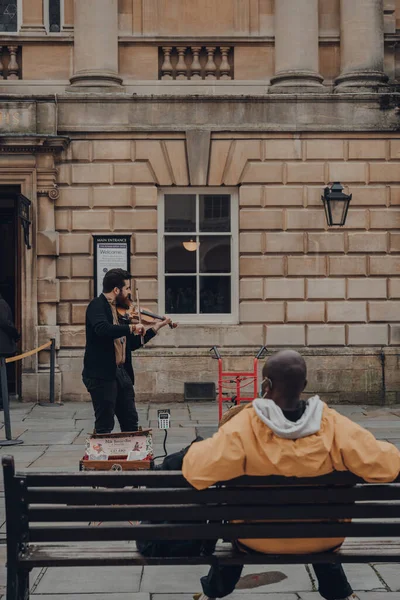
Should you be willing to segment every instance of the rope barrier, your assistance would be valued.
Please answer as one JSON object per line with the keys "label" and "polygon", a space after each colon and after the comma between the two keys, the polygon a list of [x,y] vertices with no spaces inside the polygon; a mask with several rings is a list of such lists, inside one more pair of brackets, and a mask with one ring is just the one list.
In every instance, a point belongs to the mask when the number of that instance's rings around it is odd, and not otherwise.
{"label": "rope barrier", "polygon": [[40,402],[40,406],[62,406],[61,402],[55,403],[55,368],[56,350],[55,339],[53,338],[44,344],[34,349],[17,356],[6,359],[0,355],[0,378],[1,394],[3,402],[4,420],[6,439],[0,440],[0,447],[22,444],[24,440],[18,439],[13,439],[11,430],[10,413],[7,379],[7,374],[6,363],[11,363],[33,355],[48,348],[50,349],[50,359],[49,402]]}
{"label": "rope barrier", "polygon": [[51,339],[50,341],[34,349],[19,355],[5,359],[6,364],[7,363],[11,363],[22,359],[28,357],[45,349],[50,347],[52,343]]}

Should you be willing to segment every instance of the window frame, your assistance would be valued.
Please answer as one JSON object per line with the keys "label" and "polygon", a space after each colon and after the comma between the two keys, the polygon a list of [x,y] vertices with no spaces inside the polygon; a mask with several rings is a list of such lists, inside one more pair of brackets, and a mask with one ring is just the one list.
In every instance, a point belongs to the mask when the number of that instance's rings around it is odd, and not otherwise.
{"label": "window frame", "polygon": [[22,24],[23,13],[22,12],[22,0],[14,0],[14,1],[17,6],[17,29],[16,31],[12,31],[0,32],[0,35],[3,37],[16,36],[20,35],[20,31]]}
{"label": "window frame", "polygon": [[[165,233],[164,229],[165,207],[164,197],[169,194],[182,195],[192,194],[197,196],[201,194],[230,195],[231,207],[231,228],[230,233],[220,232],[215,232],[215,235],[231,235],[231,271],[229,275],[231,279],[231,312],[227,314],[216,313],[200,314],[176,314],[170,315],[178,322],[184,324],[208,324],[217,325],[219,324],[239,324],[239,217],[238,192],[237,188],[221,187],[202,187],[163,187],[158,190],[158,286],[158,306],[160,314],[165,314]],[[180,232],[174,232],[170,235],[180,235]]]}
{"label": "window frame", "polygon": [[56,36],[63,33],[64,23],[64,0],[60,0],[60,32],[50,32],[50,20],[49,16],[50,4],[50,0],[43,0],[44,2],[43,6],[44,16],[44,23],[45,29],[48,35]]}

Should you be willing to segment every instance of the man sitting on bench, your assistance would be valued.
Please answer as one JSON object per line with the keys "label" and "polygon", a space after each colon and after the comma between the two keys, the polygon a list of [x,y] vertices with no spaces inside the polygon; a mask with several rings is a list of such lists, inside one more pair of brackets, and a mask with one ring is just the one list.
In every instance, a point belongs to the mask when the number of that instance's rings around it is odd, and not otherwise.
{"label": "man sitting on bench", "polygon": [[[400,452],[394,445],[376,440],[371,433],[329,407],[317,396],[301,401],[301,395],[306,386],[306,364],[300,354],[294,351],[281,351],[270,357],[264,365],[261,395],[222,426],[213,437],[191,445],[183,459],[183,475],[195,488],[202,490],[220,481],[228,480],[244,475],[262,476],[277,475],[292,477],[316,477],[336,471],[349,471],[369,482],[390,482],[398,477],[400,469]],[[241,550],[277,554],[303,554],[328,551],[340,547],[344,539],[249,539],[237,541]],[[327,563],[314,565],[321,596],[327,600],[344,600],[357,597],[353,592],[341,565]],[[232,592],[241,575],[242,566],[230,566],[212,567],[209,574],[201,580],[203,591],[197,598],[204,600],[225,596]]]}

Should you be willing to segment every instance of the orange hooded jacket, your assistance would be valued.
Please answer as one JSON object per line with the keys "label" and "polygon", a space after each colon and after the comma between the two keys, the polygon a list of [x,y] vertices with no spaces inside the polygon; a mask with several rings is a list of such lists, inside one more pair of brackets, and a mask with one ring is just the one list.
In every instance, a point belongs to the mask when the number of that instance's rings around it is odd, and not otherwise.
{"label": "orange hooded jacket", "polygon": [[[274,475],[304,477],[316,477],[336,471],[349,471],[369,482],[390,482],[398,477],[400,469],[400,451],[390,443],[378,441],[371,433],[329,407],[316,396],[308,400],[306,409],[300,420],[295,423],[287,420],[272,400],[257,399],[229,421],[225,423],[213,437],[192,445],[184,459],[182,471],[188,482],[200,491],[220,481],[228,480],[244,475],[263,476]],[[264,553],[307,553],[325,551],[343,544],[344,538],[314,539],[300,539],[292,540],[282,539],[245,539],[240,541],[249,548]]]}

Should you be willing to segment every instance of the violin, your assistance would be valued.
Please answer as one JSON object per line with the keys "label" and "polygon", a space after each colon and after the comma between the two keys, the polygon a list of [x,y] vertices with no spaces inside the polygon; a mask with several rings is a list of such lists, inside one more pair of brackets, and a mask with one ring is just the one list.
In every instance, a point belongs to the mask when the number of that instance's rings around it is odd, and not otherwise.
{"label": "violin", "polygon": [[[163,321],[167,317],[158,315],[152,312],[144,307],[140,307],[140,311],[138,310],[138,306],[134,304],[132,300],[130,300],[130,306],[125,306],[117,305],[117,310],[118,314],[122,320],[126,321],[127,320],[131,323],[141,323],[145,326],[151,327],[150,326],[154,325],[155,321]],[[176,323],[169,323],[169,327],[172,329],[176,328],[179,325]]]}

